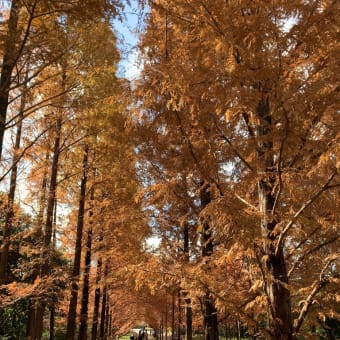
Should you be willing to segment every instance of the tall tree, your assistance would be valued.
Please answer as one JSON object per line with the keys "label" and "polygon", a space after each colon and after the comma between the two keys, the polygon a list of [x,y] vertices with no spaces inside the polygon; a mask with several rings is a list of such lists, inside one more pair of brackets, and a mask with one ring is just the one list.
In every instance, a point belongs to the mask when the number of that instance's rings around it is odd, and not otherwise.
{"label": "tall tree", "polygon": [[72,273],[71,278],[72,281],[71,286],[71,296],[69,306],[68,316],[67,321],[67,333],[66,335],[67,339],[74,339],[75,334],[76,330],[76,319],[77,313],[76,313],[78,297],[79,283],[80,267],[81,261],[82,241],[84,221],[86,194],[86,189],[88,174],[88,159],[89,147],[86,143],[84,147],[83,165],[82,176],[80,185],[79,204],[77,221],[76,232],[76,237],[74,257]]}
{"label": "tall tree", "polygon": [[[265,334],[273,339],[292,339],[298,333],[314,298],[322,295],[322,290],[333,285],[326,275],[334,276],[331,264],[338,258],[334,251],[337,237],[331,223],[326,222],[324,216],[330,214],[337,195],[338,179],[335,158],[336,125],[334,96],[337,91],[335,53],[336,19],[334,15],[338,6],[333,2],[277,2],[272,6],[264,2],[227,2],[206,0],[187,3],[178,1],[149,3],[151,9],[146,31],[140,43],[145,61],[141,78],[138,82],[140,94],[137,108],[143,121],[141,125],[149,126],[148,143],[164,148],[162,163],[170,159],[170,148],[160,144],[166,139],[172,140],[176,119],[182,131],[182,144],[187,146],[188,154],[194,162],[198,175],[216,189],[219,197],[210,204],[209,215],[217,235],[224,237],[240,235],[243,245],[248,249],[257,265],[257,280],[252,283],[257,295],[243,312],[247,315],[260,303],[264,314],[268,312],[269,324],[262,328]],[[306,262],[322,253],[327,255],[314,268],[312,278],[303,284],[299,277],[304,270],[297,271],[296,258],[302,259]],[[306,298],[304,306],[299,308],[293,291]],[[293,322],[292,307],[298,316]],[[266,324],[258,317],[259,326]],[[328,28],[322,31],[321,24]]]}
{"label": "tall tree", "polygon": [[18,26],[19,14],[21,6],[22,6],[19,0],[11,1],[10,12],[8,22],[7,35],[5,39],[5,43],[4,47],[2,64],[1,68],[0,87],[0,159],[1,157],[6,123],[7,109],[9,101],[9,95],[11,84],[11,80],[12,72],[16,64],[18,57],[17,51],[18,47]]}
{"label": "tall tree", "polygon": [[22,121],[26,105],[27,97],[27,84],[26,84],[28,77],[28,65],[25,74],[26,81],[23,89],[23,96],[22,94],[19,110],[17,129],[15,138],[15,142],[13,150],[13,156],[9,188],[8,197],[8,203],[3,233],[3,237],[1,253],[0,264],[0,285],[5,283],[6,279],[8,263],[8,255],[10,247],[12,227],[14,214],[14,207],[15,194],[17,183],[19,156],[20,149],[22,136]]}
{"label": "tall tree", "polygon": [[[206,289],[204,296],[202,297],[203,303],[203,317],[204,339],[209,340],[215,340],[219,339],[218,319],[217,310],[214,303],[213,297],[209,289]],[[201,224],[202,222],[202,254],[203,260],[209,268],[210,257],[213,253],[214,249],[213,238],[213,231],[207,220],[207,218],[203,218]],[[201,191],[200,195],[201,205],[203,209],[211,202],[212,198],[211,188],[208,183],[202,183]]]}
{"label": "tall tree", "polygon": [[93,219],[93,210],[94,192],[94,188],[91,188],[90,200],[89,207],[89,217],[88,228],[86,234],[87,237],[86,240],[85,266],[83,280],[82,296],[81,303],[80,317],[79,340],[87,339],[88,316],[88,312],[90,280],[91,256],[92,256],[92,241]]}

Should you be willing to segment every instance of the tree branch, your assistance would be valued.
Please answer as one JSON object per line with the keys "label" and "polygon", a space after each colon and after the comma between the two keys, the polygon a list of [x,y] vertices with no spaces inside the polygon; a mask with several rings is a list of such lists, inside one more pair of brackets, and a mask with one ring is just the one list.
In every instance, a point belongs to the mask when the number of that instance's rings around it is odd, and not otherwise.
{"label": "tree branch", "polygon": [[323,192],[329,188],[329,185],[332,180],[335,176],[337,172],[335,170],[328,178],[325,184],[309,199],[302,205],[300,209],[296,212],[291,220],[290,220],[281,233],[278,239],[278,240],[275,251],[275,252],[276,257],[281,248],[283,243],[284,238],[296,220],[301,214],[301,213],[309,207]]}
{"label": "tree branch", "polygon": [[325,278],[325,272],[330,264],[337,258],[340,256],[336,256],[338,257],[333,257],[329,259],[328,259],[319,276],[318,280],[314,281],[312,290],[306,299],[303,303],[303,306],[297,319],[295,320],[294,325],[294,333],[297,334],[306,316],[316,294],[329,283],[329,279]]}

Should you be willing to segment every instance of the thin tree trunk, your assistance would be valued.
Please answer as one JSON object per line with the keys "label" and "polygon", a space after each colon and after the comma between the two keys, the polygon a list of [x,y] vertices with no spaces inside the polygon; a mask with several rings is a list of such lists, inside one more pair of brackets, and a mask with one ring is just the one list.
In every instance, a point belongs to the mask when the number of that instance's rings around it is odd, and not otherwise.
{"label": "thin tree trunk", "polygon": [[66,340],[73,340],[75,335],[76,325],[76,313],[78,298],[78,291],[79,289],[78,284],[79,280],[81,259],[82,243],[83,230],[84,220],[85,204],[86,196],[86,189],[88,169],[88,154],[89,148],[87,143],[84,148],[82,177],[80,187],[79,207],[78,210],[76,240],[75,248],[74,261],[72,274],[71,281],[72,279],[71,288],[71,296],[69,306],[67,321]]}
{"label": "thin tree trunk", "polygon": [[88,316],[89,291],[90,282],[89,281],[91,264],[92,238],[92,226],[93,222],[92,218],[93,214],[93,206],[92,208],[94,197],[94,191],[92,187],[91,192],[90,202],[89,219],[89,224],[87,232],[86,252],[85,257],[85,267],[83,281],[82,298],[81,302],[80,321],[79,336],[79,340],[87,340]]}
{"label": "thin tree trunk", "polygon": [[106,315],[107,295],[107,287],[105,281],[107,277],[108,271],[108,265],[106,262],[104,273],[104,283],[102,299],[101,312],[100,324],[99,335],[100,340],[104,340],[105,330]]}
{"label": "thin tree trunk", "polygon": [[181,316],[181,295],[180,297],[181,292],[179,289],[178,294],[178,332],[177,336],[178,340],[181,340],[181,325],[182,321]]}
{"label": "thin tree trunk", "polygon": [[[209,290],[207,290],[205,295],[203,298],[203,317],[204,339],[207,340],[218,340],[219,338],[218,324],[217,311],[214,304],[211,294]],[[213,251],[212,231],[207,221],[203,219],[202,223],[203,227],[202,232],[202,256],[207,258],[212,255]],[[204,209],[211,201],[211,195],[210,191],[211,189],[209,184],[203,184],[201,188],[201,192],[200,196],[201,202],[201,208]]]}
{"label": "thin tree trunk", "polygon": [[55,319],[55,302],[54,300],[50,310],[50,329],[49,340],[53,340],[54,339],[54,335]]}
{"label": "thin tree trunk", "polygon": [[19,0],[12,0],[11,5],[8,24],[8,30],[7,36],[5,42],[2,65],[1,69],[0,86],[0,159],[1,159],[6,123],[7,111],[9,100],[9,96],[11,81],[11,75],[16,63],[16,45],[18,38],[18,22],[20,9],[21,5]]}
{"label": "thin tree trunk", "polygon": [[100,340],[104,340],[105,322],[106,314],[106,310],[107,288],[105,285],[103,289],[102,305],[101,312],[100,325],[100,329],[99,336]]}
{"label": "thin tree trunk", "polygon": [[167,300],[166,298],[165,314],[165,340],[167,340],[168,336],[168,307]]}
{"label": "thin tree trunk", "polygon": [[110,300],[108,295],[107,293],[106,303],[105,320],[104,337],[105,340],[107,339],[108,335],[109,320],[110,316],[110,306],[109,302]]}
{"label": "thin tree trunk", "polygon": [[175,336],[175,292],[173,292],[172,295],[172,312],[171,329],[171,339],[174,340]]}
{"label": "thin tree trunk", "polygon": [[290,293],[286,286],[288,279],[285,260],[282,246],[276,254],[275,251],[275,236],[272,232],[276,226],[277,222],[272,214],[275,198],[273,191],[275,183],[275,177],[273,173],[274,164],[273,143],[269,137],[273,129],[270,112],[269,98],[262,99],[257,106],[257,114],[260,122],[257,129],[257,134],[261,141],[258,147],[258,154],[259,172],[262,176],[258,183],[259,208],[262,215],[261,220],[261,228],[263,237],[265,240],[263,250],[268,258],[266,265],[267,275],[265,284],[266,292],[270,302],[270,330],[273,340],[291,340],[293,331],[291,308],[291,300]]}
{"label": "thin tree trunk", "polygon": [[[44,215],[44,211],[46,206],[46,200],[45,202],[46,197],[47,179],[47,166],[44,171],[41,187],[41,192],[39,206],[39,211],[36,223],[36,233],[39,239],[41,238],[42,232],[42,228]],[[27,340],[35,340],[35,332],[36,328],[35,326],[36,322],[37,302],[31,298],[29,303],[28,312],[28,317],[27,330],[26,334],[27,336]],[[46,162],[48,161],[50,153],[46,152]],[[35,272],[33,276],[33,281],[39,273]]]}
{"label": "thin tree trunk", "polygon": [[[60,144],[62,124],[62,116],[60,113],[57,119],[55,133],[56,133],[54,142],[53,155],[52,161],[51,174],[47,204],[45,231],[43,249],[42,255],[43,259],[41,270],[41,277],[47,276],[49,271],[50,265],[51,248],[53,229],[53,225],[54,209],[57,186],[57,179],[59,158],[60,148]],[[35,335],[33,335],[32,339],[36,338],[40,340],[42,336],[43,330],[43,325],[44,303],[42,300],[37,306],[36,312],[35,331]]]}
{"label": "thin tree trunk", "polygon": [[31,298],[29,301],[28,312],[28,319],[27,323],[26,334],[27,340],[34,340],[34,336],[35,318],[36,309],[34,305],[34,303]]}
{"label": "thin tree trunk", "polygon": [[[21,99],[20,109],[20,113],[18,119],[16,137],[14,148],[13,158],[10,181],[10,186],[8,196],[7,208],[5,217],[5,221],[3,233],[3,242],[1,247],[0,268],[0,286],[6,282],[7,277],[8,259],[11,240],[12,226],[14,214],[14,204],[16,185],[17,181],[18,163],[19,160],[18,155],[18,150],[20,149],[22,130],[22,121],[23,113],[26,105],[25,86]],[[28,79],[28,73],[26,72],[25,78]]]}
{"label": "thin tree trunk", "polygon": [[[185,306],[186,326],[186,340],[192,340],[192,316],[191,299],[187,297],[185,297]],[[189,226],[187,222],[184,227],[184,248],[183,246],[185,257],[185,261],[188,263],[190,261],[189,244]],[[187,295],[186,291],[185,294]]]}
{"label": "thin tree trunk", "polygon": [[101,293],[99,284],[101,279],[101,274],[102,262],[101,258],[99,258],[97,264],[96,283],[95,296],[94,301],[93,320],[92,325],[91,340],[96,340],[97,338],[98,325],[100,301]]}
{"label": "thin tree trunk", "polygon": [[[52,304],[50,310],[50,334],[49,339],[52,340],[54,339],[54,335],[55,319],[55,308],[56,300],[54,296],[52,299]],[[53,229],[53,235],[52,239],[53,249],[56,249],[56,236],[57,216],[57,200],[55,196],[54,208],[54,212]]]}
{"label": "thin tree trunk", "polygon": [[111,339],[112,337],[112,318],[113,318],[112,316],[112,312],[110,312],[109,324],[108,333],[108,339]]}
{"label": "thin tree trunk", "polygon": [[241,338],[240,325],[239,320],[236,320],[235,324],[236,334],[237,340],[241,340]]}

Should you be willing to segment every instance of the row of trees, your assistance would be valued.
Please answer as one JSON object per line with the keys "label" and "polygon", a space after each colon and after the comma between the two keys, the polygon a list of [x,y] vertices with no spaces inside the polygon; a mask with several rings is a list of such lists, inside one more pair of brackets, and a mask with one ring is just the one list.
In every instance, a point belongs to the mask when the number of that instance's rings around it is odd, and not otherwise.
{"label": "row of trees", "polygon": [[[180,337],[185,330],[186,339],[191,340],[195,331],[203,333],[205,339],[216,340],[223,333],[227,338],[244,336],[282,340],[325,333],[333,340],[338,322],[339,215],[338,106],[338,65],[337,60],[338,4],[334,1],[285,1],[159,0],[140,3],[148,12],[140,44],[141,75],[131,84],[116,74],[119,57],[112,19],[119,16],[123,7],[119,1],[86,1],[12,0],[1,22],[0,138],[2,187],[5,193],[1,196],[0,333],[13,339],[28,338],[104,339],[123,334],[141,319],[160,331],[159,336]],[[158,247],[150,247],[147,241],[152,234],[161,241]]]}
{"label": "row of trees", "polygon": [[140,136],[137,141],[138,175],[145,188],[141,201],[161,239],[159,254],[161,261],[157,266],[163,274],[172,273],[167,280],[181,290],[186,307],[187,323],[187,339],[191,338],[191,317],[194,310],[201,310],[205,339],[218,339],[218,325],[229,319],[240,320],[250,333],[262,338],[279,339],[294,339],[303,334],[315,337],[319,329],[327,328],[331,319],[337,319],[339,276],[339,126],[337,41],[339,4],[333,1],[262,1],[159,0],[147,2],[150,12],[140,44],[143,67],[140,79],[136,80],[136,125]]}
{"label": "row of trees", "polygon": [[126,126],[129,86],[125,79],[116,77],[119,58],[116,35],[112,27],[112,20],[120,15],[122,4],[117,1],[52,1],[44,0],[26,1],[14,0],[5,4],[1,27],[1,57],[0,108],[1,118],[0,127],[1,173],[2,189],[7,191],[1,198],[0,335],[10,339],[73,338],[86,339],[108,338],[109,334],[125,332],[138,317],[128,318],[128,310],[121,314],[119,306],[131,302],[134,307],[137,294],[133,291],[125,296],[123,276],[126,263],[137,263],[148,230],[134,197],[137,189],[132,159],[133,151],[130,134]]}

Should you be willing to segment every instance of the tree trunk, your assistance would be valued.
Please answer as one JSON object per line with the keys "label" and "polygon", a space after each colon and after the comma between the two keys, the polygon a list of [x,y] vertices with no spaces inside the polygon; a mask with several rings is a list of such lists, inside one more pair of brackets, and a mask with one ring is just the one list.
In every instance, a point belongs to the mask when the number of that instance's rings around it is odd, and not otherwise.
{"label": "tree trunk", "polygon": [[9,100],[9,96],[11,81],[11,75],[17,61],[16,50],[16,45],[18,38],[18,19],[21,5],[19,0],[12,0],[11,5],[9,18],[7,35],[4,48],[2,65],[1,69],[0,86],[0,159],[1,159],[6,123],[7,111]]}
{"label": "tree trunk", "polygon": [[[22,130],[22,124],[23,114],[26,104],[26,97],[25,93],[26,87],[25,85],[21,99],[20,109],[20,113],[18,117],[17,130],[15,143],[14,147],[13,158],[10,181],[10,186],[8,196],[7,208],[5,217],[5,221],[3,233],[3,240],[1,248],[0,267],[0,286],[6,282],[7,277],[8,259],[11,240],[12,226],[13,219],[14,215],[14,209],[13,209],[17,179],[18,165],[19,160],[18,151],[20,149]],[[28,72],[26,72],[25,78],[28,79]]]}
{"label": "tree trunk", "polygon": [[237,340],[241,340],[241,337],[240,324],[239,320],[236,320],[235,325]]}
{"label": "tree trunk", "polygon": [[108,335],[108,339],[111,339],[112,337],[112,317],[113,319],[112,315],[112,311],[110,314],[109,322]]}
{"label": "tree trunk", "polygon": [[[41,186],[41,192],[39,206],[39,210],[38,217],[36,223],[36,234],[40,237],[42,234],[42,228],[44,215],[44,211],[46,206],[46,200],[45,202],[46,197],[47,179],[47,168],[45,168]],[[33,301],[31,297],[28,309],[28,314],[27,333],[26,331],[27,336],[27,340],[34,340],[36,337],[36,322],[37,310],[38,306],[37,301]],[[35,272],[33,276],[33,281],[39,273]],[[49,154],[47,151],[46,156],[46,163],[49,158]]]}
{"label": "tree trunk", "polygon": [[165,340],[167,340],[168,336],[168,307],[167,300],[166,298],[165,313]]}
{"label": "tree trunk", "polygon": [[[52,300],[52,304],[50,310],[50,334],[49,339],[52,340],[54,339],[54,335],[55,331],[54,332],[55,322],[55,311],[56,297],[53,296]],[[52,241],[53,245],[53,249],[56,249],[56,238],[57,218],[57,200],[55,196],[54,208],[54,212],[53,229],[53,236]]]}
{"label": "tree trunk", "polygon": [[106,340],[108,336],[109,319],[110,317],[110,307],[109,300],[110,300],[108,295],[106,294],[107,295],[106,302],[105,320],[104,337],[105,340]]}
{"label": "tree trunk", "polygon": [[[192,316],[191,299],[187,297],[185,297],[185,306],[186,326],[186,340],[192,340]],[[190,261],[189,244],[189,226],[187,222],[184,227],[184,247],[183,247],[185,255],[185,261],[188,262]]]}
{"label": "tree trunk", "polygon": [[55,318],[55,303],[53,300],[53,305],[51,306],[50,313],[50,329],[49,340],[53,340],[54,338],[54,334]]}
{"label": "tree trunk", "polygon": [[177,333],[178,331],[177,338],[179,340],[181,340],[181,325],[182,321],[181,314],[181,299],[180,292],[181,292],[179,289],[178,296],[178,329]]}
{"label": "tree trunk", "polygon": [[73,340],[75,335],[76,325],[76,313],[78,297],[78,292],[79,288],[78,286],[80,271],[81,258],[82,244],[82,240],[84,220],[85,205],[86,195],[86,189],[88,169],[88,154],[89,148],[87,143],[84,148],[83,163],[82,177],[80,187],[79,207],[78,209],[76,241],[75,248],[74,261],[72,274],[71,281],[72,279],[71,288],[71,296],[69,304],[69,308],[67,320],[66,340]]}
{"label": "tree trunk", "polygon": [[100,337],[99,335],[100,340],[104,340],[105,325],[106,313],[106,309],[107,289],[105,285],[103,289],[102,306],[101,311],[100,328],[100,333],[99,331]]}
{"label": "tree trunk", "polygon": [[89,226],[87,232],[86,252],[85,257],[85,267],[83,281],[83,285],[81,305],[80,317],[79,340],[87,340],[88,316],[89,291],[90,286],[89,277],[90,277],[92,242],[92,226],[93,222],[92,220],[93,212],[93,208],[92,206],[94,198],[94,191],[92,187],[91,192],[90,204],[89,217]]}
{"label": "tree trunk", "polygon": [[[63,115],[59,114],[56,124],[54,146],[49,191],[47,203],[45,230],[43,249],[42,255],[43,259],[41,270],[41,276],[42,278],[48,275],[49,270],[50,266],[50,255],[52,239],[53,229],[54,210],[57,184],[58,165],[59,161],[60,145],[61,134],[62,124],[62,116]],[[42,301],[36,306],[35,329],[35,333],[32,337],[32,339],[41,339],[43,331],[43,323],[44,305],[44,301]]]}
{"label": "tree trunk", "polygon": [[203,321],[204,333],[204,339],[207,340],[218,340],[219,338],[218,326],[217,311],[215,307],[214,303],[211,297],[210,292],[207,292],[203,300],[204,302],[204,317]]}
{"label": "tree trunk", "polygon": [[[218,324],[217,311],[214,304],[211,294],[209,290],[207,290],[205,295],[203,298],[203,317],[204,339],[207,340],[218,340],[219,338]],[[202,257],[207,258],[211,256],[213,252],[213,248],[212,231],[206,219],[203,219],[202,222],[203,227],[202,230]],[[203,184],[201,188],[201,192],[200,196],[201,202],[201,208],[204,209],[211,201],[211,189],[209,184]],[[207,259],[207,264],[209,260]]]}
{"label": "tree trunk", "polygon": [[175,331],[175,292],[173,292],[172,295],[172,312],[171,329],[171,339],[174,340],[175,336],[174,337]]}
{"label": "tree trunk", "polygon": [[273,143],[270,136],[273,128],[271,118],[269,100],[263,98],[259,103],[257,107],[257,113],[259,120],[259,124],[257,130],[257,134],[260,140],[258,147],[258,152],[259,174],[261,177],[258,184],[259,209],[262,215],[261,220],[261,228],[264,241],[263,251],[267,255],[266,270],[267,275],[265,284],[266,292],[270,302],[270,330],[273,340],[291,340],[293,332],[291,310],[291,299],[289,290],[285,286],[288,282],[287,270],[282,246],[276,254],[275,251],[275,244],[276,236],[272,233],[277,223],[272,213],[275,200],[275,196],[273,192],[275,181],[275,177],[273,173],[273,169],[275,165],[273,149]]}
{"label": "tree trunk", "polygon": [[95,293],[94,306],[93,315],[92,330],[91,334],[92,332],[91,340],[96,340],[97,338],[98,325],[99,313],[100,301],[101,293],[99,283],[101,279],[101,272],[102,262],[101,258],[99,258],[97,264],[96,285]]}
{"label": "tree trunk", "polygon": [[105,283],[106,277],[107,279],[108,269],[108,264],[105,265],[104,276],[104,283],[102,299],[101,312],[100,324],[99,331],[99,336],[100,340],[104,340],[105,332],[106,313],[107,297],[107,287]]}
{"label": "tree trunk", "polygon": [[185,299],[186,307],[186,339],[188,340],[192,340],[192,320],[193,322],[192,316],[191,299]]}
{"label": "tree trunk", "polygon": [[36,309],[32,300],[32,299],[29,300],[28,313],[28,319],[27,323],[26,334],[27,340],[34,340],[34,336],[35,320],[35,315]]}

